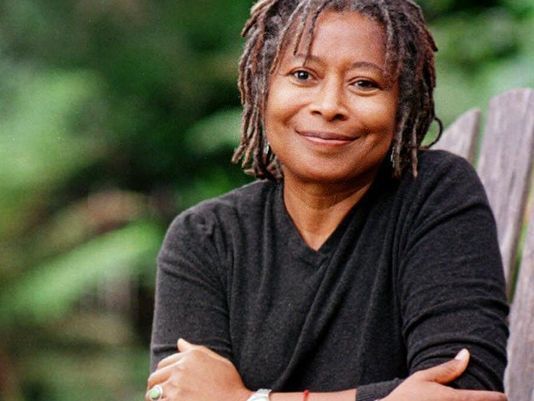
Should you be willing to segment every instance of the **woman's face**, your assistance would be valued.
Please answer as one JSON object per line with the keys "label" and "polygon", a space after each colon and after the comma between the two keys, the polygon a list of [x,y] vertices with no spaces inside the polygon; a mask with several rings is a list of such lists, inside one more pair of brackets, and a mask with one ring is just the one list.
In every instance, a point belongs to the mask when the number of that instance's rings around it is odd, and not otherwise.
{"label": "woman's face", "polygon": [[317,21],[312,48],[305,66],[303,45],[294,57],[291,43],[282,55],[279,66],[271,77],[264,122],[267,138],[274,153],[282,164],[284,175],[302,182],[331,183],[355,183],[373,177],[390,146],[395,131],[398,94],[398,83],[389,86],[384,73],[385,61],[385,45],[384,32],[381,25],[367,17],[355,12],[324,12]]}

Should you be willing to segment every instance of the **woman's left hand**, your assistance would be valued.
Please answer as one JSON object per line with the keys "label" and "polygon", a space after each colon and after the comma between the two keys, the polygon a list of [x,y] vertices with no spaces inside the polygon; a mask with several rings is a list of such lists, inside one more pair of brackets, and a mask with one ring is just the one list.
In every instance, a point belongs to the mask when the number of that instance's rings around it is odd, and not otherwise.
{"label": "woman's left hand", "polygon": [[[231,361],[219,355],[206,347],[191,344],[181,338],[178,342],[178,352],[164,359],[157,365],[157,370],[149,376],[147,389],[151,389],[156,385],[162,386],[163,392],[161,401],[210,401],[214,400],[225,401],[246,401],[253,392],[246,388],[237,370]],[[144,400],[152,401],[147,393]]]}

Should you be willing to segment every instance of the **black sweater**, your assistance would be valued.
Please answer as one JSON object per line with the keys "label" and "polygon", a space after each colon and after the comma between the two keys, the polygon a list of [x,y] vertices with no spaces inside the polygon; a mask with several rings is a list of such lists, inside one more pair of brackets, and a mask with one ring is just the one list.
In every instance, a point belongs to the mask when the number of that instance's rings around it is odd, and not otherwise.
{"label": "black sweater", "polygon": [[369,191],[351,211],[318,251],[309,248],[298,233],[283,204],[283,183],[259,181],[198,205],[180,214],[171,225],[159,256],[152,344],[152,368],[164,357],[176,351],[176,339],[182,337],[193,343],[205,345],[233,361],[248,389],[271,388],[277,391],[332,391],[358,388],[357,401],[372,400],[386,395],[405,378],[415,371],[433,366],[451,358],[464,346],[472,353],[469,369],[452,385],[464,388],[502,390],[502,376],[506,364],[507,314],[503,276],[494,220],[481,184],[472,167],[464,160],[443,151],[421,152],[417,179],[408,174],[395,182],[387,172],[379,175]]}

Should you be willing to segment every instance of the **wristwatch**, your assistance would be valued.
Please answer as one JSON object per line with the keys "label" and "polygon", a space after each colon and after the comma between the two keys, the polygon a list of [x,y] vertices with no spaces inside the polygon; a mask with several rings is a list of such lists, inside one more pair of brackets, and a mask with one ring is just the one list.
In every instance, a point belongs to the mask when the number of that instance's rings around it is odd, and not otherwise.
{"label": "wristwatch", "polygon": [[270,394],[272,390],[268,389],[259,389],[253,394],[249,397],[247,401],[269,401],[269,394]]}

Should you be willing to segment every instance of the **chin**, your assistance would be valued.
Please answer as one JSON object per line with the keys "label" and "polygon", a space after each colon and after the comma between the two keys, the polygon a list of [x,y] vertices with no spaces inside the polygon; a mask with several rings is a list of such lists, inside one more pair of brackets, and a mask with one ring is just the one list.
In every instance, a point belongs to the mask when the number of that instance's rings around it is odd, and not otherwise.
{"label": "chin", "polygon": [[290,176],[299,182],[310,184],[316,184],[325,186],[342,184],[357,181],[361,174],[349,174],[345,171],[343,172],[337,171],[326,164],[320,163],[312,166],[308,166],[301,168],[305,166],[299,166],[299,169],[288,169],[283,167],[284,176]]}

